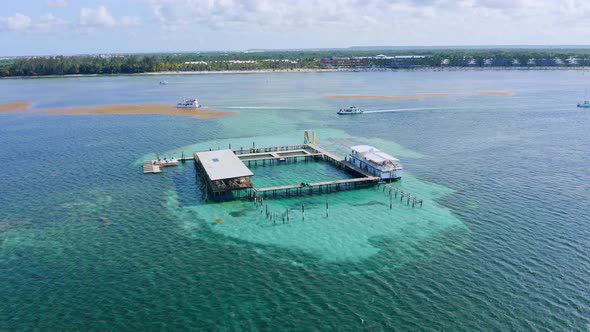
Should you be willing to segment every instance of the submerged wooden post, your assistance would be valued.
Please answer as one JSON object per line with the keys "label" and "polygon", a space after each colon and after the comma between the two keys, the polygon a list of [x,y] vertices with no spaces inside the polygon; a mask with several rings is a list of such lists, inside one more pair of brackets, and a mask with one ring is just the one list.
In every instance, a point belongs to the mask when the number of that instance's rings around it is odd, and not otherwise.
{"label": "submerged wooden post", "polygon": [[330,217],[329,216],[329,203],[327,200],[326,205],[326,218]]}
{"label": "submerged wooden post", "polygon": [[304,204],[302,204],[302,220],[305,220],[305,211]]}

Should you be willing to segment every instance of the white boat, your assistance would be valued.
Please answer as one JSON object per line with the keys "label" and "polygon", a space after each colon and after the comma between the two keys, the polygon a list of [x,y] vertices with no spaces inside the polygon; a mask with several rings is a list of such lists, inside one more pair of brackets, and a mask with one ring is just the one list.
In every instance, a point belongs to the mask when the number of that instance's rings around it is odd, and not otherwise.
{"label": "white boat", "polygon": [[340,109],[337,113],[337,114],[342,115],[358,114],[362,114],[363,112],[363,111],[355,106],[351,106],[351,107],[343,109]]}
{"label": "white boat", "polygon": [[176,104],[176,108],[200,108],[201,106],[196,98],[195,99],[183,100],[183,101]]}
{"label": "white boat", "polygon": [[164,158],[162,159],[158,158],[158,159],[153,161],[152,163],[153,165],[162,166],[172,166],[177,164],[178,162],[179,161],[175,158]]}
{"label": "white boat", "polygon": [[375,176],[377,176],[384,180],[393,180],[402,178],[403,167],[400,163],[400,160],[390,155],[383,152],[372,146],[366,145],[351,146],[352,151],[350,155],[349,161],[361,169],[366,171]]}
{"label": "white boat", "polygon": [[168,81],[164,80],[162,81],[160,81],[159,84],[162,85],[167,85],[168,83]]}
{"label": "white boat", "polygon": [[588,99],[588,89],[586,89],[585,92],[585,97],[583,102],[577,104],[577,107],[582,108],[590,108],[590,101]]}

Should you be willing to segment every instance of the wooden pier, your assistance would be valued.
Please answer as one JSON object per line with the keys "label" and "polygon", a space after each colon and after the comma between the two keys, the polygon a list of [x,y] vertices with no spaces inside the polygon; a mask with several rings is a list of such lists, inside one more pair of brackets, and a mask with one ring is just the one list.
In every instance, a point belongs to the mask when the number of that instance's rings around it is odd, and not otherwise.
{"label": "wooden pier", "polygon": [[406,205],[409,206],[411,201],[413,209],[418,203],[422,208],[423,204],[423,200],[418,198],[413,195],[398,188],[387,184],[383,184],[383,188],[382,191],[384,192],[388,191],[390,199],[390,210],[392,207],[392,201],[395,197],[396,200],[399,194],[400,198],[400,202],[403,202],[406,198]]}
{"label": "wooden pier", "polygon": [[264,198],[271,197],[275,198],[284,196],[288,197],[293,196],[309,195],[317,193],[326,193],[370,187],[378,183],[381,179],[378,177],[365,177],[361,178],[344,179],[328,181],[308,183],[260,188],[253,188],[253,198],[259,197]]}
{"label": "wooden pier", "polygon": [[310,151],[309,149],[301,148],[296,149],[279,151],[258,152],[237,154],[238,158],[245,163],[248,163],[248,166],[252,166],[252,163],[255,167],[260,161],[265,166],[267,161],[272,165],[281,162],[286,162],[289,160],[296,160],[300,158],[307,160],[318,157],[318,158],[322,156],[322,154],[318,152]]}
{"label": "wooden pier", "polygon": [[156,173],[160,173],[162,172],[162,168],[159,166],[158,165],[154,165],[152,160],[147,160],[149,161],[144,161],[143,166],[143,170],[144,174]]}
{"label": "wooden pier", "polygon": [[[381,178],[373,175],[349,162],[344,158],[336,155],[315,144],[305,144],[257,147],[253,144],[252,148],[231,149],[231,144],[227,150],[210,150],[204,154],[226,153],[233,154],[234,161],[230,162],[232,166],[226,165],[222,167],[233,167],[243,163],[243,167],[250,167],[260,165],[277,165],[281,163],[296,162],[301,159],[305,161],[322,160],[353,176],[353,178],[318,182],[266,187],[262,188],[253,188],[248,175],[240,173],[230,175],[226,178],[212,178],[210,173],[223,166],[214,162],[205,167],[197,155],[205,152],[195,152],[188,157],[183,152],[181,157],[176,159],[183,163],[190,160],[195,160],[200,174],[205,178],[208,190],[213,199],[229,199],[243,197],[244,191],[249,191],[248,195],[251,199],[260,198],[299,195],[308,195],[318,193],[328,193],[374,186],[381,182]],[[164,165],[156,165],[152,159],[143,163],[144,173],[161,173]]]}

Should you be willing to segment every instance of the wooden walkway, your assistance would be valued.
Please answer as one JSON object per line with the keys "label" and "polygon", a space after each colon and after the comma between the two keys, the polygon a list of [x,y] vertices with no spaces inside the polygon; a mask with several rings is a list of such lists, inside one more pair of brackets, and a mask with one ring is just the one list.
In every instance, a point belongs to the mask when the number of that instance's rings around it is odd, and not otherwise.
{"label": "wooden walkway", "polygon": [[412,203],[412,208],[414,208],[419,203],[421,208],[423,205],[423,200],[416,197],[408,192],[406,192],[397,187],[392,186],[388,184],[384,184],[383,187],[383,192],[385,192],[387,188],[390,199],[390,209],[391,207],[391,200],[394,198],[398,199],[397,198],[399,193],[400,198],[400,202],[403,202],[404,198],[406,199],[406,205],[410,206],[409,205],[411,201]]}
{"label": "wooden walkway", "polygon": [[259,188],[253,188],[253,196],[265,198],[269,196],[273,197],[282,196],[297,196],[307,194],[320,193],[324,193],[354,189],[365,187],[373,186],[381,180],[379,177],[366,177],[362,178],[343,179],[337,180],[307,183]]}
{"label": "wooden walkway", "polygon": [[244,149],[243,148],[236,150],[232,150],[234,154],[239,155],[261,153],[288,151],[306,149],[308,144],[300,144],[296,145],[284,145],[280,146],[260,147],[257,148],[255,147]]}
{"label": "wooden walkway", "polygon": [[143,166],[143,170],[144,174],[159,173],[163,172],[162,171],[162,169],[160,166],[156,165],[153,164],[153,161],[149,160],[150,161],[144,161]]}
{"label": "wooden walkway", "polygon": [[259,152],[253,153],[237,154],[238,158],[244,162],[261,161],[273,160],[284,161],[287,159],[295,158],[308,157],[312,157],[321,156],[321,153],[313,153],[307,150],[301,149],[295,150],[289,150],[274,152]]}
{"label": "wooden walkway", "polygon": [[318,145],[311,144],[307,144],[307,146],[308,146],[319,153],[320,153],[329,158],[337,162],[343,162],[344,160],[345,159],[319,147]]}

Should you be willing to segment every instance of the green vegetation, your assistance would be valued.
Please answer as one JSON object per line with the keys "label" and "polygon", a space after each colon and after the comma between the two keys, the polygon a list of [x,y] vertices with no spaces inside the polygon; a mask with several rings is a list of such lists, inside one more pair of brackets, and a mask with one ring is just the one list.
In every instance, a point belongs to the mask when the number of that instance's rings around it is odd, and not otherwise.
{"label": "green vegetation", "polygon": [[[0,77],[90,74],[123,74],[168,71],[213,71],[236,70],[275,70],[298,69],[339,68],[400,68],[433,67],[535,67],[544,66],[573,67],[590,65],[590,49],[481,49],[471,50],[465,49],[443,50],[361,50],[349,49],[345,50],[291,51],[186,53],[172,54],[128,54],[116,55],[28,57],[0,60]],[[423,58],[395,58],[395,56],[412,55],[427,56]],[[385,57],[375,58],[379,54]]]}

